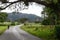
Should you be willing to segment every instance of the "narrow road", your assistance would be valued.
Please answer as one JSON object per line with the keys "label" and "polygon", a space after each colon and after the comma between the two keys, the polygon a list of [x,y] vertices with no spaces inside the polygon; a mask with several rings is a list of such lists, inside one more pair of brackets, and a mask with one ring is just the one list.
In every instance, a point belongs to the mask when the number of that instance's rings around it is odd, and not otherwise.
{"label": "narrow road", "polygon": [[19,28],[23,25],[18,25],[16,26],[11,27],[4,32],[0,37],[0,40],[41,40],[41,39],[34,36],[26,32]]}

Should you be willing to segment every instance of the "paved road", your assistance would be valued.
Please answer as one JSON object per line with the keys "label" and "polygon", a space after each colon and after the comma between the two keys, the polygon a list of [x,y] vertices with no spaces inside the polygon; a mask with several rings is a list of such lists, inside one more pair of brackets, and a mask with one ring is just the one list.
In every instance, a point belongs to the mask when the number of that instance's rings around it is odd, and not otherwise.
{"label": "paved road", "polygon": [[16,26],[11,27],[4,32],[0,37],[0,40],[41,40],[41,39],[34,36],[30,34],[29,34],[18,27],[21,27],[23,25],[18,25]]}

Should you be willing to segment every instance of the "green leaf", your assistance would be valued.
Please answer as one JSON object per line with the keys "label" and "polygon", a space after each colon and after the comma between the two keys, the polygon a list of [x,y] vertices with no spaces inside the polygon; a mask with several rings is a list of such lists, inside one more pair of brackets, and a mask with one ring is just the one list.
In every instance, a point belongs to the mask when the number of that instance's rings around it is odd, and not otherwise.
{"label": "green leaf", "polygon": [[58,0],[53,0],[53,2],[54,4],[58,3]]}

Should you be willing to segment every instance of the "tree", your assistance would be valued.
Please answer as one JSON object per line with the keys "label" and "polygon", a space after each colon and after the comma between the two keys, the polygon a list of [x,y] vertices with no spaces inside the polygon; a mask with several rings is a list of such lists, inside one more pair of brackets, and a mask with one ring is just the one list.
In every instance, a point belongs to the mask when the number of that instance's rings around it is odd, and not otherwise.
{"label": "tree", "polygon": [[23,23],[25,22],[29,19],[26,18],[21,18],[15,21]]}
{"label": "tree", "polygon": [[1,12],[0,15],[0,22],[2,22],[6,21],[6,19],[8,15],[7,13]]}
{"label": "tree", "polygon": [[[60,0],[18,0],[13,2],[10,2],[6,0],[0,0],[2,3],[0,4],[4,4],[8,3],[10,4],[5,7],[4,8],[0,7],[0,10],[3,10],[13,4],[20,2],[21,3],[23,1],[25,5],[29,6],[28,5],[30,4],[27,3],[32,2],[36,2],[36,3],[44,5],[46,9],[50,9],[51,10],[50,13],[51,15],[53,11],[55,13],[57,18],[56,19],[57,23],[56,21],[57,26],[59,24],[60,26],[60,21],[59,23],[60,19],[60,11],[59,13],[60,9]],[[49,11],[48,10],[48,12],[49,12]]]}
{"label": "tree", "polygon": [[60,2],[59,0],[48,0],[50,1],[46,0],[18,0],[13,2],[10,2],[6,0],[0,0],[2,3],[3,4],[9,3],[10,4],[3,8],[0,7],[0,10],[3,10],[13,4],[16,3],[20,2],[21,3],[23,1],[27,6],[29,2],[35,2],[39,4],[45,5],[47,7],[52,7],[56,5],[56,4]]}
{"label": "tree", "polygon": [[[45,8],[43,12],[45,12],[43,14],[47,16],[44,16],[45,20],[44,18],[43,25],[46,21],[47,25],[55,25],[56,23],[56,19],[57,15],[53,12],[54,11],[49,8]],[[45,17],[48,16],[47,18]],[[45,21],[45,22],[44,23],[44,21]],[[48,21],[50,22],[47,22]]]}
{"label": "tree", "polygon": [[[55,21],[55,25],[59,25],[55,27],[59,27],[58,26],[60,27],[60,0],[18,0],[13,2],[10,2],[6,0],[0,0],[2,3],[3,4],[9,3],[10,4],[5,7],[4,8],[0,7],[0,10],[3,10],[11,5],[15,3],[22,2],[23,1],[25,5],[26,4],[28,7],[28,3],[31,2],[35,2],[39,4],[44,5],[46,9],[49,9],[49,11],[45,11],[50,19],[52,18],[51,22],[52,21]],[[60,40],[60,35],[59,38]],[[54,15],[54,16],[53,17],[53,15]]]}

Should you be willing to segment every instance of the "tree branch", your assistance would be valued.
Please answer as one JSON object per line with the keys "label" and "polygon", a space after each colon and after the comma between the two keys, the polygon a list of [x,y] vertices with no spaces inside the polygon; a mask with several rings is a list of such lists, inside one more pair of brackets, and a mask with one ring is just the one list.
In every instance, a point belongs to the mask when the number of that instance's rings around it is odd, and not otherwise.
{"label": "tree branch", "polygon": [[35,2],[37,3],[45,6],[50,5],[45,2],[43,1],[38,2],[40,1]]}
{"label": "tree branch", "polygon": [[20,1],[15,1],[13,2],[3,2],[6,3],[16,3]]}
{"label": "tree branch", "polygon": [[[38,0],[30,0],[28,1],[26,0],[28,2],[35,2],[39,4],[41,4],[45,6],[46,6],[50,5],[44,1]],[[4,10],[5,9],[11,5],[18,2],[22,2],[18,0],[19,1],[9,2],[3,2],[6,3],[11,3],[4,8],[0,8],[0,10]],[[23,0],[24,3],[25,0]]]}
{"label": "tree branch", "polygon": [[20,1],[16,1],[14,2],[4,2],[6,3],[10,3],[10,4],[3,8],[0,8],[0,10],[4,10],[5,9],[11,5]]}

